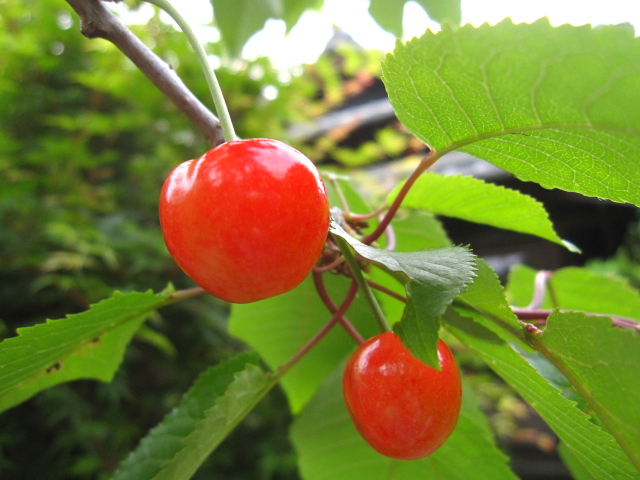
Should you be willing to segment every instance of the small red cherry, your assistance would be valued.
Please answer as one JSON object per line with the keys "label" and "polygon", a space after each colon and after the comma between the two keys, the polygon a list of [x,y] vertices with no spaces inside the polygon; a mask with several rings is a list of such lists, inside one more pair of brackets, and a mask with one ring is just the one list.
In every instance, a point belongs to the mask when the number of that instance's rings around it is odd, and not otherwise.
{"label": "small red cherry", "polygon": [[347,408],[357,429],[364,439],[378,452],[392,458],[404,460],[413,460],[429,455],[442,445],[454,430],[459,416],[462,392],[460,375],[453,355],[444,342],[438,342],[438,355],[441,366],[440,372],[416,359],[393,332],[386,332],[362,343],[347,362],[343,378],[343,392]]}
{"label": "small red cherry", "polygon": [[310,160],[298,151],[280,141],[265,139],[248,139],[225,143],[209,151],[199,158],[182,163],[170,173],[163,186],[159,204],[160,222],[167,248],[178,265],[200,286],[218,298],[235,303],[248,303],[284,293],[296,287],[308,275],[322,252],[328,232],[330,214],[326,190],[317,170]]}

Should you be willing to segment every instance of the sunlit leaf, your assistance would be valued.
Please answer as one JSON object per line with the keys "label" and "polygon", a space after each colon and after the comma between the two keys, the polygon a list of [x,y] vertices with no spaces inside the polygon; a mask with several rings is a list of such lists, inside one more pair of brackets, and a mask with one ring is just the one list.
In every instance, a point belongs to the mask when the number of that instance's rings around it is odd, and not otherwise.
{"label": "sunlit leaf", "polygon": [[508,19],[494,26],[484,25],[478,28],[468,25],[455,30],[445,27],[438,33],[428,32],[420,38],[398,46],[383,64],[383,76],[389,96],[399,118],[410,131],[433,148],[440,155],[452,150],[461,150],[482,158],[514,174],[522,180],[534,181],[547,188],[557,188],[621,202],[640,204],[640,163],[636,154],[640,147],[640,43],[628,26],[610,26],[598,28],[564,25],[554,29],[545,18],[531,24],[514,24]]}

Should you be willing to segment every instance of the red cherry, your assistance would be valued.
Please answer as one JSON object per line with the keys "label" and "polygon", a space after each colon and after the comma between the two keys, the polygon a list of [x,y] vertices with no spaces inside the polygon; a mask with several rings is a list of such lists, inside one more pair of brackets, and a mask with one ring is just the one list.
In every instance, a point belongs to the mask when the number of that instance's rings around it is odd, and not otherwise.
{"label": "red cherry", "polygon": [[161,226],[167,248],[179,266],[200,286],[215,296],[233,303],[248,303],[281,294],[294,288],[308,275],[321,253],[327,236],[330,216],[328,201],[324,185],[315,166],[301,153],[284,143],[267,139],[248,139],[225,143],[211,150],[198,159],[184,162],[173,170],[165,181],[161,194],[159,208]]}
{"label": "red cherry", "polygon": [[428,366],[414,357],[393,332],[386,332],[362,343],[347,362],[343,378],[343,391],[347,408],[358,431],[369,444],[380,453],[392,458],[404,460],[414,460],[430,454],[443,444],[455,428],[460,412],[462,391],[460,375],[454,357],[444,342],[438,342],[438,355],[441,365],[440,371]]}

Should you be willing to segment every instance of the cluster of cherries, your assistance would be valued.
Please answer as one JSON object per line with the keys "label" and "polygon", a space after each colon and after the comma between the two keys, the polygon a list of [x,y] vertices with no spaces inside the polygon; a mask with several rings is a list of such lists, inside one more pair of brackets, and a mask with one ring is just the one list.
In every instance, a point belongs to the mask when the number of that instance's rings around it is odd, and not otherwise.
{"label": "cluster of cherries", "polygon": [[[248,303],[285,293],[300,284],[313,268],[325,246],[330,220],[329,205],[324,185],[314,164],[300,152],[281,142],[265,139],[249,139],[227,142],[209,151],[199,158],[182,163],[170,173],[163,186],[159,206],[161,226],[167,247],[178,265],[201,287],[218,298],[235,303]],[[438,345],[440,370],[428,366],[415,358],[394,333],[387,332],[369,339],[360,345],[347,362],[343,378],[343,388],[346,405],[356,427],[365,440],[380,453],[396,459],[411,460],[429,455],[445,442],[456,426],[461,404],[461,382],[458,368],[448,347],[441,340]]]}

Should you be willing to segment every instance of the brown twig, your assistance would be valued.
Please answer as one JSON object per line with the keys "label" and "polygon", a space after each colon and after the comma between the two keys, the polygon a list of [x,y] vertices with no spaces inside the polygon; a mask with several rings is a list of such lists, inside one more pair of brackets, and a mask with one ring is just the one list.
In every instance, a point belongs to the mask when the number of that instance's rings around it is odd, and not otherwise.
{"label": "brown twig", "polygon": [[209,144],[213,147],[223,143],[224,139],[218,118],[202,104],[184,84],[173,69],[165,62],[156,55],[139,39],[110,11],[98,0],[66,0],[81,19],[81,33],[90,39],[101,38],[108,40],[121,50],[154,85],[177,106],[200,131]]}

